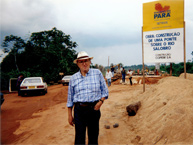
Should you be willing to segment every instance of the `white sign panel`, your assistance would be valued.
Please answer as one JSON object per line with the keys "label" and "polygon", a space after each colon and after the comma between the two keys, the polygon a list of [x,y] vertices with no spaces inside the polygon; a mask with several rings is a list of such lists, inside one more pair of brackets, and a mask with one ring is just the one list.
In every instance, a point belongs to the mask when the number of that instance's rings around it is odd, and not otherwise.
{"label": "white sign panel", "polygon": [[151,31],[143,32],[143,36],[144,54],[144,62],[147,63],[157,63],[176,62],[183,62],[184,52],[184,43],[183,38],[184,38],[183,34],[184,32],[183,28],[178,28],[176,29],[169,29],[165,30]]}

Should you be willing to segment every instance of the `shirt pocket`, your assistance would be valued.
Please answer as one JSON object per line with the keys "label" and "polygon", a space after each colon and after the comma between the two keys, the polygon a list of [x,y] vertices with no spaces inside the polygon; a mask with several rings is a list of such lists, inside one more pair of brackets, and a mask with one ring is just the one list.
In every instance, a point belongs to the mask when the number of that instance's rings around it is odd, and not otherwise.
{"label": "shirt pocket", "polygon": [[73,86],[75,95],[76,94],[84,93],[82,92],[85,88],[85,86],[82,79],[78,79],[74,81],[74,85]]}

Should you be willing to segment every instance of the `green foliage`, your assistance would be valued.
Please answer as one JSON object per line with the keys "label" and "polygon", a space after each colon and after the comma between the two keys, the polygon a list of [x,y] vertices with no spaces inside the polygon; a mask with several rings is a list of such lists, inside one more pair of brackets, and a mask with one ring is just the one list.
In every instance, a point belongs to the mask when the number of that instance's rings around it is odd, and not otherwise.
{"label": "green foliage", "polygon": [[6,36],[2,45],[4,47],[3,51],[6,53],[11,52],[9,51],[13,51],[17,52],[21,49],[24,49],[22,48],[26,45],[25,44],[24,40],[20,37],[12,35],[8,36]]}
{"label": "green foliage", "polygon": [[186,65],[187,73],[193,73],[193,62],[191,63],[192,62],[188,62]]}
{"label": "green foliage", "polygon": [[103,76],[106,72],[105,67],[104,67],[101,65],[95,64],[93,67],[93,64],[91,64],[91,68],[97,68],[98,69],[102,72]]}
{"label": "green foliage", "polygon": [[3,49],[4,53],[8,53],[11,52],[14,56],[14,63],[16,68],[18,72],[20,71],[18,65],[17,59],[17,55],[21,49],[22,51],[25,46],[25,43],[23,39],[20,39],[22,38],[17,36],[11,35],[10,36],[6,36],[2,45],[4,47]]}
{"label": "green foliage", "polygon": [[[182,73],[184,73],[184,63],[180,63],[178,64],[172,63],[172,75],[174,76],[178,76]],[[193,63],[187,62],[186,65],[186,72],[189,73],[193,73]],[[167,71],[165,72],[170,73],[170,65],[164,66],[166,65],[161,65],[160,70],[163,71]]]}
{"label": "green foliage", "polygon": [[[172,75],[174,76],[178,76],[182,73],[184,73],[184,63],[181,63],[177,64],[173,63],[172,66]],[[130,69],[134,71],[138,70],[137,69],[141,70],[143,69],[143,65],[133,65],[131,66],[124,66],[125,70],[129,70]],[[193,73],[193,62],[191,63],[192,62],[187,62],[186,65],[186,72],[189,73]],[[168,65],[162,64],[160,67],[160,71],[163,71],[168,73],[169,75],[170,71],[170,65]],[[145,65],[145,67],[144,65],[145,69],[150,69],[148,70],[153,71],[155,70],[155,66],[154,65],[150,65],[150,66]],[[105,67],[105,69],[109,69],[109,67]]]}
{"label": "green foliage", "polygon": [[[59,30],[53,28],[52,30],[39,32],[35,33],[32,33],[28,41],[26,42],[19,37],[11,35],[5,37],[4,41],[2,46],[4,47],[4,52],[10,52],[6,57],[1,64],[1,71],[2,71],[1,75],[2,81],[5,87],[4,88],[8,87],[7,83],[11,77],[17,78],[19,73],[23,73],[25,77],[34,77],[39,76],[43,77],[46,82],[54,81],[56,82],[62,78],[59,76],[59,73],[62,72],[66,75],[72,74],[78,71],[78,67],[72,62],[76,57],[76,52],[73,48],[77,47],[77,43],[72,41],[71,40],[71,36],[66,34]],[[20,49],[24,50],[19,52]]]}

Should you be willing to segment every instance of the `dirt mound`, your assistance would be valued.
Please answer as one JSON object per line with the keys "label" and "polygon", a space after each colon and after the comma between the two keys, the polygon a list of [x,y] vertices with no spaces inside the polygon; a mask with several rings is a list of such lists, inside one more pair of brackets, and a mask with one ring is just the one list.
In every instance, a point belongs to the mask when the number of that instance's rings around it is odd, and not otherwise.
{"label": "dirt mound", "polygon": [[[159,82],[158,81],[162,78],[164,77],[145,77],[145,84],[149,84],[147,85],[151,84],[155,84]],[[133,85],[138,84],[143,84],[143,77],[133,77],[132,79]],[[122,79],[120,78],[116,79],[115,81],[115,78],[112,82],[112,84],[117,85],[121,84],[122,83]],[[125,80],[126,84],[130,85],[130,81],[129,78],[126,78]]]}
{"label": "dirt mound", "polygon": [[[159,142],[159,144],[188,144],[193,143],[193,102],[193,81],[181,78],[173,77],[167,77],[162,79],[155,85],[150,89],[144,93],[139,97],[142,104],[140,109],[135,117],[131,118],[130,123],[133,122],[133,125],[135,125],[135,131],[137,136],[142,136],[140,142],[147,144]],[[154,140],[154,142],[151,141]]]}
{"label": "dirt mound", "polygon": [[[163,77],[145,77],[145,84],[154,84],[158,83],[158,81]],[[143,85],[143,77],[140,77],[136,78],[136,79],[139,85],[139,81],[141,85],[142,83]]]}
{"label": "dirt mound", "polygon": [[[186,74],[186,79],[193,80],[193,74],[187,73]],[[184,73],[183,73],[178,77],[183,78],[184,78]]]}

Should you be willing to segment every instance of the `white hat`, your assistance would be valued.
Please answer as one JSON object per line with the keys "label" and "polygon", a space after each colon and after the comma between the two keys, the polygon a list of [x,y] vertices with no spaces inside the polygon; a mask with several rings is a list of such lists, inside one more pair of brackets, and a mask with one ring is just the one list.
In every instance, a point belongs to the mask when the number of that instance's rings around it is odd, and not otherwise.
{"label": "white hat", "polygon": [[89,57],[87,53],[84,51],[82,51],[78,53],[77,57],[78,58],[73,61],[76,65],[77,61],[78,60],[89,59],[93,59],[93,57]]}

